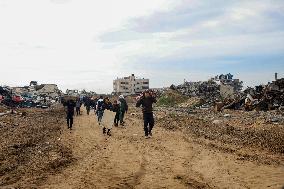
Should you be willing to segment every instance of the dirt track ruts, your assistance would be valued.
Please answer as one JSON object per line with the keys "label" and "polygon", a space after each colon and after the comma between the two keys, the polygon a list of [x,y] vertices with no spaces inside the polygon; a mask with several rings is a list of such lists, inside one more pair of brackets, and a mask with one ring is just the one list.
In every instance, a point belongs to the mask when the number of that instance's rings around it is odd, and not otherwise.
{"label": "dirt track ruts", "polygon": [[113,136],[109,137],[103,135],[101,129],[97,123],[96,118],[93,112],[88,117],[85,113],[75,118],[74,130],[70,133],[66,128],[62,134],[62,140],[65,144],[73,149],[73,154],[77,161],[58,174],[49,176],[46,182],[39,188],[77,188],[139,188],[143,189],[150,188],[251,188],[281,188],[284,183],[284,169],[283,164],[279,165],[272,165],[262,164],[251,161],[241,160],[233,154],[227,153],[214,148],[211,149],[195,141],[181,131],[171,131],[158,127],[154,127],[154,137],[146,140],[143,136],[142,121],[127,114],[126,124],[125,128],[118,127],[114,127],[112,132]]}

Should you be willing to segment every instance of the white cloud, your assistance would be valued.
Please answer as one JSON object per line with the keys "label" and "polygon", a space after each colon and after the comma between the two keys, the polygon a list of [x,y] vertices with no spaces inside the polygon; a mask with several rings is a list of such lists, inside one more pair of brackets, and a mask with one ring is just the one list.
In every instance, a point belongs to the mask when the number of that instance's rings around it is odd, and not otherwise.
{"label": "white cloud", "polygon": [[[151,59],[198,58],[212,58],[220,56],[230,56],[254,54],[275,54],[283,52],[284,30],[283,24],[277,20],[278,16],[283,16],[284,4],[279,1],[216,1],[216,3],[194,0],[157,0],[153,1],[147,0],[143,1],[137,0],[81,0],[0,0],[0,68],[1,84],[20,85],[27,84],[30,80],[57,83],[65,89],[69,87],[90,89],[100,92],[112,92],[112,79],[133,73],[151,78],[155,87],[168,85],[172,80],[177,81],[181,80],[187,75],[187,71],[180,72],[169,77],[171,71],[162,73],[158,70],[140,70],[139,74],[132,67],[127,68],[123,65],[142,63]],[[143,20],[147,31],[140,31],[133,29],[133,20]],[[192,71],[194,80],[201,77],[207,79],[205,75],[210,73],[202,74]],[[100,40],[105,36],[106,41]]]}
{"label": "white cloud", "polygon": [[96,39],[103,33],[122,26],[130,18],[147,15],[158,10],[169,10],[171,1],[161,0],[152,1],[124,0],[119,1],[115,0],[88,0],[84,1],[76,0],[25,0],[27,1],[17,0],[5,1],[1,0],[0,10],[0,66],[1,84],[20,85],[28,84],[29,80],[39,80],[39,82],[54,82],[60,84],[63,88],[72,87],[87,87],[95,90],[99,92],[110,92],[112,89],[112,79],[118,75],[120,71],[121,61],[118,52],[101,49]]}
{"label": "white cloud", "polygon": [[[138,36],[136,32],[133,38],[131,39],[133,33],[129,33],[130,37],[131,40],[124,40],[112,43],[113,49],[123,55],[127,54],[128,59],[133,60],[128,57],[135,57],[136,59],[140,57],[153,57],[157,58],[174,57],[206,58],[210,57],[261,54],[274,54],[284,52],[284,47],[283,43],[284,37],[284,26],[276,15],[277,22],[274,17],[269,15],[275,13],[283,14],[284,10],[284,3],[276,4],[269,1],[240,1],[232,3],[228,6],[220,7],[220,13],[213,17],[206,17],[206,19],[201,19],[193,24],[189,23],[180,28],[175,26],[175,23],[170,23],[174,29],[169,31],[162,26],[154,32],[144,32]],[[202,3],[194,1],[183,1],[184,5],[182,8],[189,7],[189,10],[198,12],[202,8]],[[148,20],[154,27],[159,26],[161,20],[159,15],[156,20],[155,15]],[[212,8],[209,5],[208,10],[201,10],[202,14]],[[176,17],[180,14],[176,9],[175,11]],[[181,19],[183,19],[184,14],[181,12]],[[166,18],[170,17],[164,14]],[[168,14],[172,16],[173,12]],[[109,44],[107,40],[105,44]]]}

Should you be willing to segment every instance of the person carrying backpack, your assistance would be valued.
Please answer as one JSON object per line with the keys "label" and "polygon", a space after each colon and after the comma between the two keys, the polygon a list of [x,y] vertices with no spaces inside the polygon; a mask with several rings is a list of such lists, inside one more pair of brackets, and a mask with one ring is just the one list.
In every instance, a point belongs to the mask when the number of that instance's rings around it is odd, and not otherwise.
{"label": "person carrying backpack", "polygon": [[144,126],[145,138],[147,139],[150,137],[152,137],[152,130],[154,126],[153,106],[154,105],[152,104],[157,102],[156,97],[156,95],[152,92],[148,90],[144,92],[143,96],[141,96],[138,100],[136,104],[136,107],[140,107],[142,105],[143,118],[144,122]]}
{"label": "person carrying backpack", "polygon": [[126,101],[127,100],[125,100],[123,95],[120,95],[119,97],[120,111],[119,121],[120,119],[120,125],[124,126],[124,122],[125,124],[124,119],[125,113],[127,113],[128,109],[128,105]]}
{"label": "person carrying backpack", "polygon": [[97,100],[96,107],[96,114],[98,118],[99,125],[101,124],[105,108],[104,99],[103,101],[103,96],[99,96],[101,97]]}

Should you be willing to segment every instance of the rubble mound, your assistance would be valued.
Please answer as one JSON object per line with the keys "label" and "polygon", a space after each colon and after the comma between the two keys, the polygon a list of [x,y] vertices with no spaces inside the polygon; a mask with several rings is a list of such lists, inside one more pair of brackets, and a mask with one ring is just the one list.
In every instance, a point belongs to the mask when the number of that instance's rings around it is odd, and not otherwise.
{"label": "rubble mound", "polygon": [[209,104],[213,105],[216,100],[217,99],[221,99],[220,90],[220,85],[219,85],[214,81],[208,80],[210,81],[200,82],[186,82],[183,84],[176,86],[172,85],[170,88],[173,90],[180,92],[183,95],[189,97],[197,97],[201,98],[204,104]]}
{"label": "rubble mound", "polygon": [[64,167],[70,164],[73,160],[71,150],[61,143],[60,135],[64,119],[64,111],[60,107],[55,109],[44,110],[38,109],[20,109],[16,111],[22,111],[21,115],[17,114],[10,114],[0,117],[0,131],[1,135],[0,140],[0,187],[10,186],[23,188],[27,187],[38,186],[41,182],[45,180],[47,174],[54,173],[60,170]]}
{"label": "rubble mound", "polygon": [[166,91],[160,96],[160,98],[158,100],[157,105],[162,106],[177,106],[179,104],[186,102],[189,98],[183,95],[180,92],[170,89]]}

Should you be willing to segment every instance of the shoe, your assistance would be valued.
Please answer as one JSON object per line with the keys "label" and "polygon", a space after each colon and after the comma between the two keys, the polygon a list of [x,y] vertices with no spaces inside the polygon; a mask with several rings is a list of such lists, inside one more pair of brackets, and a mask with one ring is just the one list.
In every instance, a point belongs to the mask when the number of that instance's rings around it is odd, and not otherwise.
{"label": "shoe", "polygon": [[152,137],[152,132],[149,132],[149,136]]}
{"label": "shoe", "polygon": [[150,137],[149,136],[145,136],[145,139],[149,139]]}
{"label": "shoe", "polygon": [[109,136],[111,136],[111,132],[110,129],[108,129],[107,134]]}

